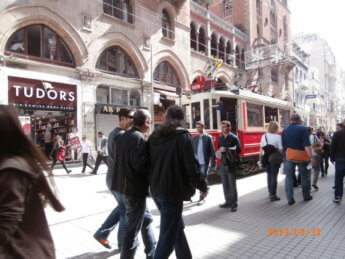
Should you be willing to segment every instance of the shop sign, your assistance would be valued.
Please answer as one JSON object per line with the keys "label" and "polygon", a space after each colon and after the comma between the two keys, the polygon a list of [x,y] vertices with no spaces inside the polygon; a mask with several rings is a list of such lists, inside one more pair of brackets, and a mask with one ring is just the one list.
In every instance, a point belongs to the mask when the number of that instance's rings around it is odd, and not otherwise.
{"label": "shop sign", "polygon": [[96,104],[96,110],[95,108],[97,114],[110,114],[117,115],[121,108],[125,107],[123,106],[119,106],[107,104]]}
{"label": "shop sign", "polygon": [[70,109],[77,106],[77,99],[76,86],[72,85],[36,80],[23,78],[13,77],[8,77],[9,87],[9,102],[18,106],[29,108],[46,108],[53,107],[56,109],[60,107],[63,108]]}

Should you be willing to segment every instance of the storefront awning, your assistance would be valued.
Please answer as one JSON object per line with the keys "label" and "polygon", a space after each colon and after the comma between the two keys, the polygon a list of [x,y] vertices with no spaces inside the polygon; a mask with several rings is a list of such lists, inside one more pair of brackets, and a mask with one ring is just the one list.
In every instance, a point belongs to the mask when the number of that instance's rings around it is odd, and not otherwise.
{"label": "storefront awning", "polygon": [[166,99],[173,100],[174,100],[179,97],[176,93],[162,90],[154,90],[157,92],[161,94],[162,95],[166,96]]}

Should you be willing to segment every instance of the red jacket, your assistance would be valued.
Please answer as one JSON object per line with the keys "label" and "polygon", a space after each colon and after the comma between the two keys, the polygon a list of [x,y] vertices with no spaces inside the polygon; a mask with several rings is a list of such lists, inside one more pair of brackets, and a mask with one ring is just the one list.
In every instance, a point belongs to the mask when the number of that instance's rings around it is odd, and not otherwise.
{"label": "red jacket", "polygon": [[56,154],[56,160],[62,162],[66,161],[65,160],[65,158],[66,146],[60,146],[60,147]]}

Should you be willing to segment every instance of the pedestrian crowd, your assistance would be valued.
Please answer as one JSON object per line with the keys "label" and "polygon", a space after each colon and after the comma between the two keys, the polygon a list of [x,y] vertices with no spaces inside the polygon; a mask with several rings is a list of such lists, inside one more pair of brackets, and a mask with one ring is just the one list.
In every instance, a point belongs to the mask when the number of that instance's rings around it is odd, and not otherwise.
{"label": "pedestrian crowd", "polygon": [[[199,194],[198,206],[205,203],[209,190],[207,179],[208,173],[216,167],[218,158],[225,202],[218,206],[235,213],[238,208],[238,196],[236,182],[237,171],[242,166],[240,158],[241,148],[239,139],[233,132],[230,121],[221,121],[221,135],[216,147],[212,137],[207,134],[202,121],[196,121],[197,134],[193,137],[184,127],[185,115],[182,108],[178,106],[170,106],[166,112],[164,122],[156,127],[150,135],[151,123],[151,115],[147,109],[131,110],[123,107],[119,112],[119,124],[109,135],[107,140],[102,131],[98,132],[97,155],[94,168],[88,162],[92,152],[91,144],[84,135],[82,141],[83,174],[87,166],[92,169],[91,174],[96,174],[102,160],[107,166],[106,185],[118,204],[92,236],[103,246],[110,249],[108,237],[118,224],[117,243],[122,259],[134,258],[139,244],[137,235],[141,232],[146,258],[167,259],[174,250],[177,258],[193,258],[184,230],[185,226],[182,215],[184,201],[190,201],[198,188]],[[0,145],[8,147],[0,150],[0,258],[55,258],[53,243],[43,209],[45,203],[50,203],[57,212],[65,209],[56,196],[51,171],[58,160],[69,174],[70,172],[64,162],[66,149],[61,138],[55,139],[51,154],[53,161],[50,169],[45,157],[23,133],[16,114],[10,107],[0,105],[0,124],[5,126],[0,128]],[[267,183],[269,199],[273,202],[281,200],[277,195],[277,177],[281,167],[285,175],[285,193],[289,205],[295,204],[294,187],[301,185],[304,202],[313,199],[310,193],[312,187],[318,191],[318,176],[328,176],[328,160],[335,164],[335,189],[334,202],[340,203],[343,193],[343,179],[345,175],[345,128],[343,124],[338,124],[337,132],[332,135],[303,126],[299,114],[293,114],[290,119],[290,125],[280,133],[279,124],[273,120],[269,123],[267,133],[263,134],[261,141],[260,162],[267,172]],[[147,196],[152,197],[160,213],[160,228],[158,242],[152,230],[153,217],[146,203]],[[31,228],[32,222],[39,222],[40,227]],[[296,177],[296,166],[299,172]]]}

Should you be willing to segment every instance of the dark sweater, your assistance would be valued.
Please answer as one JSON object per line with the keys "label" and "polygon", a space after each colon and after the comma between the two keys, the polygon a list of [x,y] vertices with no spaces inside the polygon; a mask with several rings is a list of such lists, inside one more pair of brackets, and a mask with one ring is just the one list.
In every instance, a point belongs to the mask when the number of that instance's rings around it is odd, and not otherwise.
{"label": "dark sweater", "polygon": [[337,159],[345,159],[345,128],[341,130],[334,133],[334,135],[332,139],[331,150],[331,161],[335,161]]}
{"label": "dark sweater", "polygon": [[192,140],[187,130],[181,128],[173,131],[167,136],[159,136],[155,131],[150,137],[148,141],[148,146],[150,157],[151,166],[150,179],[150,189],[151,193],[168,197],[169,199],[178,201],[189,200],[195,193],[195,187],[203,192],[207,192],[207,186],[203,176],[200,172],[198,163],[194,155]]}

